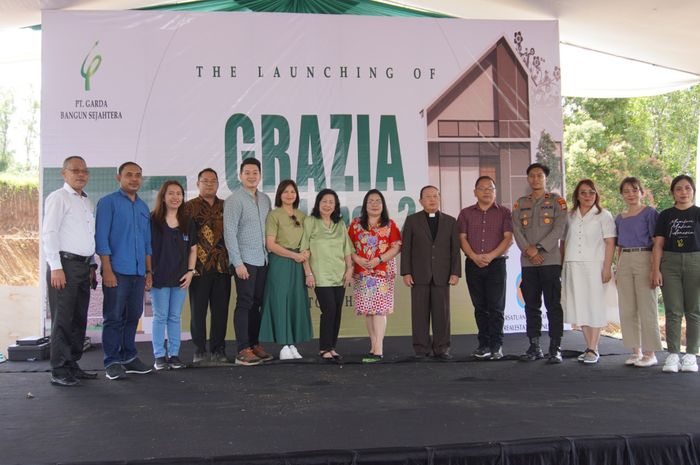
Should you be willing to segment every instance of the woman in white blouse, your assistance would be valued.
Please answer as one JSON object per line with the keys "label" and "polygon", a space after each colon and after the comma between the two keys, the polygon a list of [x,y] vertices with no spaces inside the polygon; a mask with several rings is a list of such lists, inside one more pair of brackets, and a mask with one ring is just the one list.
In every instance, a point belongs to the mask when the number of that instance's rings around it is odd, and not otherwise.
{"label": "woman in white blouse", "polygon": [[565,239],[561,244],[563,262],[562,281],[562,300],[565,322],[577,325],[581,327],[587,346],[585,351],[578,360],[587,364],[596,364],[599,358],[598,344],[601,329],[607,325],[607,314],[605,308],[605,286],[611,281],[612,273],[611,269],[615,245],[616,231],[614,220],[610,212],[601,208],[599,204],[599,196],[592,180],[584,179],[577,184],[573,194],[573,208],[569,215]]}

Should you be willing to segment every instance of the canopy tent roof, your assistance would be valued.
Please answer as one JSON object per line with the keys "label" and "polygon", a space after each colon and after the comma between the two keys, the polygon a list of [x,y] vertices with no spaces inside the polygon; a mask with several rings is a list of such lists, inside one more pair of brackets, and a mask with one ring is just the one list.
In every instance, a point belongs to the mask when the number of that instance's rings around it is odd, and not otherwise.
{"label": "canopy tent roof", "polygon": [[[585,0],[420,0],[210,0],[183,2],[143,0],[24,0],[0,3],[0,32],[41,24],[41,9],[82,10],[118,10],[149,7],[201,11],[279,11],[313,13],[336,13],[446,17],[474,19],[559,20],[563,95],[587,97],[626,97],[659,94],[688,87],[700,82],[700,55],[695,48],[700,41],[700,27],[696,24],[700,14],[700,3],[696,0]],[[0,47],[0,63],[39,58],[38,39],[32,43]]]}

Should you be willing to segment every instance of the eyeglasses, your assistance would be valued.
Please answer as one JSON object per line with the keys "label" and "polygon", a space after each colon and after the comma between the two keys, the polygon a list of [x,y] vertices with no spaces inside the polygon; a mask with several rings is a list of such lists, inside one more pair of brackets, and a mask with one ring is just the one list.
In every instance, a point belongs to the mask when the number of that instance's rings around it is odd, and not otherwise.
{"label": "eyeglasses", "polygon": [[293,224],[297,227],[300,227],[301,225],[301,224],[298,220],[296,216],[297,215],[292,214],[291,216],[290,214],[290,219],[295,223]]}
{"label": "eyeglasses", "polygon": [[579,195],[586,196],[592,196],[597,194],[598,193],[594,190],[580,190],[579,193]]}
{"label": "eyeglasses", "polygon": [[89,170],[87,169],[65,169],[71,173],[77,175],[83,174],[81,175],[89,175]]}
{"label": "eyeglasses", "polygon": [[381,205],[382,203],[381,199],[368,199],[367,202],[367,204],[374,205]]}
{"label": "eyeglasses", "polygon": [[210,185],[217,184],[218,182],[218,180],[207,180],[201,179],[203,180],[199,180],[199,182],[205,184]]}
{"label": "eyeglasses", "polygon": [[491,193],[495,192],[496,189],[492,187],[490,187],[484,188],[480,187],[475,189],[481,192]]}

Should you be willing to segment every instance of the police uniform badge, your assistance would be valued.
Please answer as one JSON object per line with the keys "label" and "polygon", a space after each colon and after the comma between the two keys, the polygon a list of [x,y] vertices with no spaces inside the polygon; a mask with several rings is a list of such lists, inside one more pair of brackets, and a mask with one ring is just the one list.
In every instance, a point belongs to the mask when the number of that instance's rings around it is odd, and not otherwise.
{"label": "police uniform badge", "polygon": [[567,205],[565,199],[561,197],[560,196],[557,200],[558,204],[559,204],[562,211],[566,211],[567,209]]}

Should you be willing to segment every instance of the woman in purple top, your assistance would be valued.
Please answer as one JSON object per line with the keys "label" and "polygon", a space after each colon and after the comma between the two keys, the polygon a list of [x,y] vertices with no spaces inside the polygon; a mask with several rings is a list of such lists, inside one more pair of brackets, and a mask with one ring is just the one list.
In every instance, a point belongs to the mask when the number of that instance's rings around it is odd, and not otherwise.
{"label": "woman in purple top", "polygon": [[632,354],[624,363],[631,366],[648,367],[658,364],[655,352],[662,349],[658,321],[657,291],[651,280],[653,236],[659,212],[652,207],[643,205],[644,190],[639,180],[633,177],[626,177],[621,183],[619,189],[627,208],[615,218],[618,236],[617,241],[618,260],[617,265],[617,280],[619,312],[624,346],[631,348]]}

